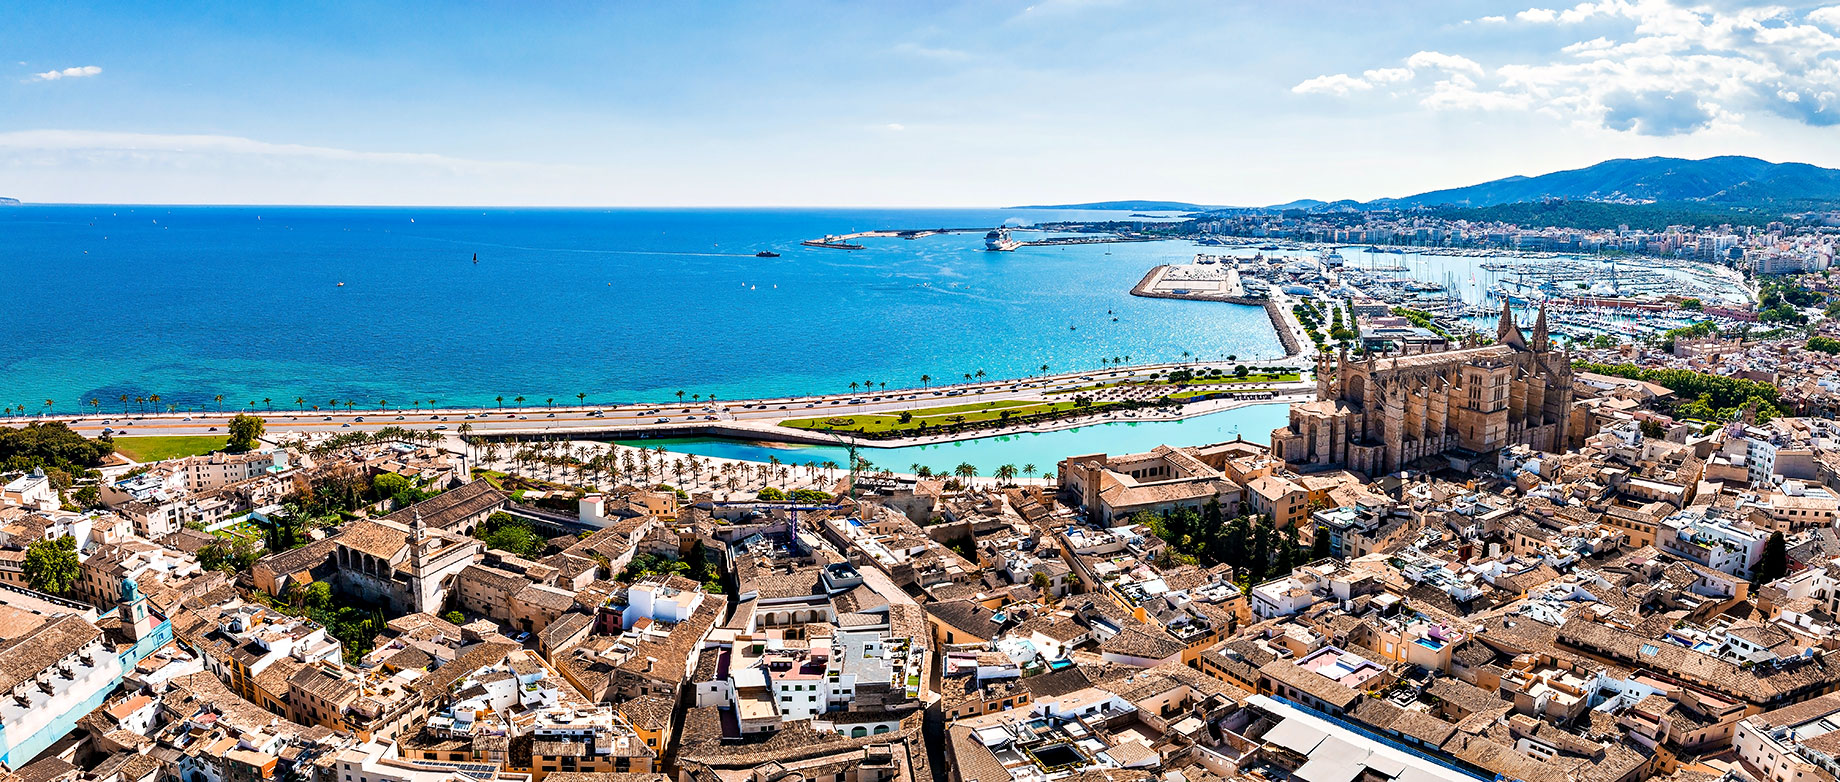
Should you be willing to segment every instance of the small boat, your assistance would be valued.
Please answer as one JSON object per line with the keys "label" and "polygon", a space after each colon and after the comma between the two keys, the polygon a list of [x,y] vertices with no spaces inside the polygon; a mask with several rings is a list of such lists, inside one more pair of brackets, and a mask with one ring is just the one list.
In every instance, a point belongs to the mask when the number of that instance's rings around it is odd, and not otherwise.
{"label": "small boat", "polygon": [[337,283],[337,287],[342,287],[346,284],[341,281]]}
{"label": "small boat", "polygon": [[478,264],[478,258],[477,253],[474,253],[472,259],[473,264]]}
{"label": "small boat", "polygon": [[781,256],[777,253],[768,251],[762,251],[755,253],[755,257],[766,258],[776,258]]}

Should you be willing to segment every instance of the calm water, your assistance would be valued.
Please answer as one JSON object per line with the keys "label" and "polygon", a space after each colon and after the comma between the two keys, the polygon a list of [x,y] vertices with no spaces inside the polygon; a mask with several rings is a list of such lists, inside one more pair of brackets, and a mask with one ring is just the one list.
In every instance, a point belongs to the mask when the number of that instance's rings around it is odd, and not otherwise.
{"label": "calm water", "polygon": [[[1230,440],[1237,436],[1253,442],[1266,443],[1272,430],[1288,423],[1287,404],[1261,404],[1179,421],[1107,423],[1051,432],[1008,435],[936,445],[883,449],[859,449],[859,454],[875,466],[910,473],[914,465],[924,465],[935,471],[950,471],[961,463],[972,463],[986,477],[1006,463],[1020,469],[1030,463],[1050,472],[1057,461],[1073,455],[1092,453],[1126,454],[1147,451],[1160,444],[1197,445]],[[714,438],[663,438],[616,441],[622,444],[714,457],[763,461],[773,458],[792,465],[828,461],[847,466],[847,452],[841,447],[752,442]]]}
{"label": "calm water", "polygon": [[[875,228],[965,227],[1106,215],[1016,210],[467,210],[449,209],[24,206],[0,210],[0,402],[72,409],[82,400],[151,395],[188,407],[271,398],[276,408],[338,400],[485,404],[497,396],[611,403],[688,392],[726,397],[845,391],[851,381],[917,386],[922,373],[949,380],[980,369],[994,376],[1097,367],[1101,357],[1159,360],[1195,355],[1277,358],[1283,352],[1260,308],[1130,297],[1127,291],[1152,264],[1190,259],[1196,249],[1183,241],[983,252],[981,234],[863,240],[869,249],[853,252],[799,247],[799,239]],[[759,249],[780,252],[781,258],[754,258]]]}

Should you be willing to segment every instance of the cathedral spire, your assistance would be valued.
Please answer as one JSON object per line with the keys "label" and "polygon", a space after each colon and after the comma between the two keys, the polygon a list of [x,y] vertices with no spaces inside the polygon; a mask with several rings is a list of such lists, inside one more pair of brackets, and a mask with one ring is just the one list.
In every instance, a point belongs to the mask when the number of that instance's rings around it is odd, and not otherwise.
{"label": "cathedral spire", "polygon": [[1532,339],[1532,347],[1534,351],[1544,352],[1550,350],[1550,337],[1548,328],[1546,303],[1542,301],[1539,308],[1536,322],[1533,328]]}
{"label": "cathedral spire", "polygon": [[1504,294],[1503,299],[1503,305],[1498,326],[1498,343],[1525,350],[1527,346],[1525,338],[1519,329],[1511,310],[1511,300]]}

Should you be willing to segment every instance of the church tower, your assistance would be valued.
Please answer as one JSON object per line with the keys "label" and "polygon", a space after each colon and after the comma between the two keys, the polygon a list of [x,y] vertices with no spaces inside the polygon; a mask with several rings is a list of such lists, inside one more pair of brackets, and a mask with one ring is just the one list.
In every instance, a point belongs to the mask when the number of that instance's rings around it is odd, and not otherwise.
{"label": "church tower", "polygon": [[1533,328],[1531,347],[1536,352],[1543,353],[1550,350],[1551,344],[1548,327],[1546,303],[1542,301],[1539,308],[1536,322]]}
{"label": "church tower", "polygon": [[1524,351],[1527,347],[1527,341],[1518,327],[1511,310],[1511,300],[1504,296],[1502,310],[1498,324],[1498,343],[1511,346]]}
{"label": "church tower", "polygon": [[146,599],[132,578],[126,576],[121,583],[121,597],[118,605],[122,631],[130,638],[137,641],[153,633],[158,624],[149,610]]}

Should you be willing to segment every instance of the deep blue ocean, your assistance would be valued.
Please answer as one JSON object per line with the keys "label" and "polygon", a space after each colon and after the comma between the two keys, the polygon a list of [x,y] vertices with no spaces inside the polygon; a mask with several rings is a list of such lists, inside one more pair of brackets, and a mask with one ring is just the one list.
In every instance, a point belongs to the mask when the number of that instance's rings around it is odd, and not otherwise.
{"label": "deep blue ocean", "polygon": [[862,240],[861,252],[800,247],[799,240],[867,229],[992,226],[1004,222],[1104,218],[1105,213],[1028,210],[662,209],[522,209],[44,206],[0,208],[0,403],[71,410],[93,398],[116,410],[116,397],[157,395],[182,407],[237,406],[268,397],[276,409],[342,400],[490,405],[495,397],[599,403],[665,398],[679,391],[728,397],[847,391],[851,381],[918,386],[924,373],[944,382],[980,370],[995,377],[1094,368],[1106,357],[1169,361],[1183,354],[1275,358],[1283,353],[1262,310],[1255,307],[1136,298],[1127,292],[1153,264],[1188,261],[1197,250],[1183,241],[983,251],[981,234]]}

